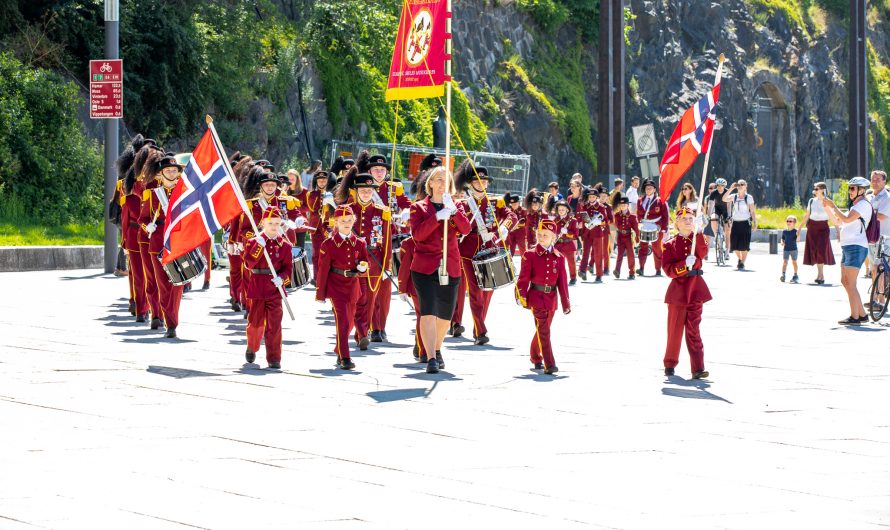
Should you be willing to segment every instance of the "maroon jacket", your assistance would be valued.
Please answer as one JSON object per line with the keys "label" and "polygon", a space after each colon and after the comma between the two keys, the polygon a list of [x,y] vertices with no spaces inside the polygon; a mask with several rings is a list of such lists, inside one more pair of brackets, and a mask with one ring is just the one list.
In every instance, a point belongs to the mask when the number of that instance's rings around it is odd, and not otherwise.
{"label": "maroon jacket", "polygon": [[319,248],[318,276],[316,280],[316,300],[322,301],[329,298],[350,298],[357,301],[361,294],[359,281],[366,277],[367,273],[346,277],[331,270],[335,268],[345,271],[356,272],[358,264],[369,259],[365,242],[352,234],[344,239],[335,228],[333,235],[327,238]]}
{"label": "maroon jacket", "polygon": [[[701,275],[690,274],[690,270],[686,265],[685,261],[690,252],[692,237],[685,237],[678,235],[663,244],[662,262],[664,271],[672,280],[668,287],[665,297],[665,303],[685,305],[696,303],[703,303],[712,299],[710,291]],[[702,266],[702,260],[707,257],[708,245],[702,234],[695,234],[695,255],[697,259],[691,269],[693,271],[700,271]]]}
{"label": "maroon jacket", "polygon": [[[493,205],[488,196],[484,196],[481,201],[477,201],[479,212],[487,226],[488,231],[497,235],[499,225],[506,225],[508,229],[512,229],[518,222],[517,215],[507,206],[503,198],[497,199]],[[460,253],[465,258],[472,258],[484,247],[477,224],[472,218],[472,210],[467,207],[466,212],[471,224],[469,232],[460,243]],[[493,247],[496,243],[496,238],[487,244]],[[467,200],[476,200],[471,195]]]}
{"label": "maroon jacket", "polygon": [[274,299],[280,297],[278,290],[272,282],[273,274],[281,278],[285,287],[289,285],[292,268],[292,246],[288,240],[281,235],[273,239],[267,239],[265,247],[275,268],[274,272],[268,269],[268,263],[264,255],[262,246],[253,238],[246,241],[243,257],[244,266],[255,271],[260,270],[269,270],[270,272],[254,272],[248,276],[247,295],[248,299]]}
{"label": "maroon jacket", "polygon": [[[147,241],[149,245],[149,251],[154,254],[160,253],[163,249],[164,230],[165,218],[165,210],[157,196],[155,190],[160,188],[164,192],[168,200],[172,192],[172,188],[168,190],[163,187],[160,179],[156,179],[146,185],[142,193],[142,198],[140,208],[139,220],[144,236],[140,236],[139,241],[141,243]],[[145,229],[150,222],[154,222],[156,226],[154,233],[149,236]]]}
{"label": "maroon jacket", "polygon": [[[523,254],[521,269],[516,286],[524,306],[531,309],[541,309],[554,312],[558,307],[557,300],[557,292],[565,312],[570,309],[566,263],[566,257],[555,249],[549,251],[537,244],[534,248],[528,250]],[[540,291],[532,288],[532,284],[554,288],[549,292]]]}
{"label": "maroon jacket", "polygon": [[641,223],[646,220],[656,222],[662,231],[668,231],[669,215],[668,207],[661,198],[656,195],[653,196],[653,200],[649,206],[648,211],[643,205],[646,200],[646,196],[642,195],[637,202],[637,215]]}
{"label": "maroon jacket", "polygon": [[628,211],[624,213],[619,213],[615,214],[615,222],[618,240],[625,240],[631,238],[632,233],[636,235],[636,239],[638,242],[640,237],[639,224],[636,216]]}
{"label": "maroon jacket", "polygon": [[411,276],[411,267],[415,252],[415,242],[412,236],[401,242],[400,251],[400,266],[398,274],[398,286],[400,294],[407,294],[410,296],[416,296],[416,292]]}
{"label": "maroon jacket", "polygon": [[[607,237],[609,234],[609,226],[614,220],[612,209],[609,205],[597,202],[597,203],[590,202],[581,208],[577,216],[579,223],[583,226],[587,236],[598,238]],[[591,229],[587,230],[582,218],[581,212],[587,213],[590,218],[593,218],[595,214],[599,213],[603,220],[602,224]]]}
{"label": "maroon jacket", "polygon": [[[444,230],[440,221],[436,219],[436,210],[430,198],[428,197],[423,200],[412,204],[410,211],[410,225],[413,238],[415,242],[415,253],[411,266],[411,270],[426,275],[433,274],[438,269],[442,256]],[[457,212],[448,220],[448,251],[446,267],[449,277],[460,277],[462,272],[460,259],[461,255],[457,240],[458,234],[465,235],[469,233],[471,228],[470,221],[460,207]]]}
{"label": "maroon jacket", "polygon": [[[563,218],[555,217],[553,218],[557,225],[557,240],[555,246],[557,250],[567,254],[576,251],[576,243],[579,233],[577,222],[573,214],[570,214]],[[567,230],[567,234],[562,234],[563,227]]]}

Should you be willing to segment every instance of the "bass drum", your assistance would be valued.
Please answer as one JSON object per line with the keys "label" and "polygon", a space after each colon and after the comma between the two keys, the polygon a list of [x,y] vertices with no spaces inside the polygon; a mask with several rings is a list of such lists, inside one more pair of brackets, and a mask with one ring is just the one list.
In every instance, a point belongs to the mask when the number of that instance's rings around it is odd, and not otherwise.
{"label": "bass drum", "polygon": [[294,290],[300,289],[309,283],[311,279],[310,270],[307,255],[303,248],[297,247],[293,247],[292,251],[293,255],[291,283],[290,288]]}
{"label": "bass drum", "polygon": [[484,291],[492,291],[505,286],[510,285],[515,281],[515,274],[512,267],[511,258],[506,250],[500,247],[493,249],[486,249],[481,251],[474,256],[472,261],[477,282],[480,288]]}
{"label": "bass drum", "polygon": [[[202,253],[199,249],[195,249],[166,264],[162,263],[162,267],[173,285],[180,286],[187,284],[204,273],[207,265]],[[157,259],[161,261],[162,257],[159,255]]]}
{"label": "bass drum", "polygon": [[393,277],[398,278],[399,270],[401,266],[400,248],[402,242],[410,237],[410,234],[394,234],[392,242],[392,273]]}

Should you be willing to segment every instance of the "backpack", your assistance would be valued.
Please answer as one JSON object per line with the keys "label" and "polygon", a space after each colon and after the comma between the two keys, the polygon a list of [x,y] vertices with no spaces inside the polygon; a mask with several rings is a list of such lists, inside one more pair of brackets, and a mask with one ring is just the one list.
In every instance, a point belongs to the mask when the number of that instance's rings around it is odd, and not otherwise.
{"label": "backpack", "polygon": [[737,195],[733,200],[732,208],[732,212],[730,212],[730,218],[737,209],[737,203],[744,203],[748,210],[749,218],[748,220],[750,223],[751,219],[750,204],[753,203],[753,199],[750,199],[751,196],[748,194],[746,194],[744,199],[739,199]]}
{"label": "backpack", "polygon": [[877,212],[872,205],[868,203],[872,209],[872,213],[868,224],[866,227],[864,220],[860,217],[860,221],[863,225],[868,243],[872,244],[877,243],[880,239],[880,221],[877,217]]}

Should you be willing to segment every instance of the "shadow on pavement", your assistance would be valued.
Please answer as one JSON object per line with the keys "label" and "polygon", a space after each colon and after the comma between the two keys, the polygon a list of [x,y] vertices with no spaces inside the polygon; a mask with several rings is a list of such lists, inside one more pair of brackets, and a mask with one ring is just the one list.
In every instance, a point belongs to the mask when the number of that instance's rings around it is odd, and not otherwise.
{"label": "shadow on pavement", "polygon": [[[175,338],[171,339],[162,336],[137,338],[124,338],[121,342],[130,343],[154,344],[159,343],[164,344],[187,343],[194,343],[199,341],[191,339]],[[159,330],[152,330],[152,333],[159,333]],[[128,335],[132,333],[125,333]]]}
{"label": "shadow on pavement", "polygon": [[424,388],[410,388],[408,389],[396,389],[392,390],[367,392],[366,395],[370,397],[379,403],[393,402],[396,401],[405,400],[427,396],[428,389]]}
{"label": "shadow on pavement", "polygon": [[[403,375],[404,378],[408,378],[426,381],[432,381],[437,383],[443,381],[461,381],[463,380],[446,371],[442,370],[438,373],[434,374],[427,374],[425,371],[421,372]],[[434,389],[430,389],[431,394]]]}
{"label": "shadow on pavement", "polygon": [[338,377],[346,375],[359,375],[363,373],[357,370],[344,370],[336,368],[331,368],[329,369],[311,369],[308,371],[312,374],[315,374],[327,377]]}
{"label": "shadow on pavement", "polygon": [[733,404],[731,401],[712,393],[707,390],[711,385],[705,380],[686,380],[678,376],[667,376],[667,383],[673,385],[685,388],[662,387],[662,394],[666,396],[694,399],[702,399],[722,401],[726,403]]}
{"label": "shadow on pavement", "polygon": [[541,373],[531,373],[520,376],[514,376],[514,379],[538,382],[543,383],[547,383],[568,378],[568,376],[560,375],[549,375]]}
{"label": "shadow on pavement", "polygon": [[407,369],[414,370],[425,370],[426,364],[418,362],[403,364],[392,364],[393,368]]}
{"label": "shadow on pavement", "polygon": [[148,372],[175,378],[180,379],[194,377],[204,377],[219,376],[223,374],[212,373],[195,370],[171,367],[150,365],[146,371]]}
{"label": "shadow on pavement", "polygon": [[[110,273],[101,272],[86,276],[64,276],[59,279],[65,281],[84,280],[97,278],[102,277],[107,277],[104,279],[117,279],[117,277]],[[127,278],[124,276],[120,278]]]}

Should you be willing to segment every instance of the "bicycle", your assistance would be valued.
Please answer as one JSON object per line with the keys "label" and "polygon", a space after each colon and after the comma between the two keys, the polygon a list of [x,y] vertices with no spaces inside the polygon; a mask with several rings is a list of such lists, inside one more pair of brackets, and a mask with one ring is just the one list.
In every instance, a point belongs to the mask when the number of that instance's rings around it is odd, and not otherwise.
{"label": "bicycle", "polygon": [[870,289],[869,308],[869,312],[873,322],[878,322],[886,314],[890,300],[890,262],[888,262],[888,256],[885,245],[885,236],[882,236],[877,245],[877,261],[875,278]]}
{"label": "bicycle", "polygon": [[715,254],[717,266],[725,266],[728,255],[725,250],[725,230],[723,220],[719,218],[710,220],[712,221],[717,220],[717,230],[714,236],[715,248]]}

